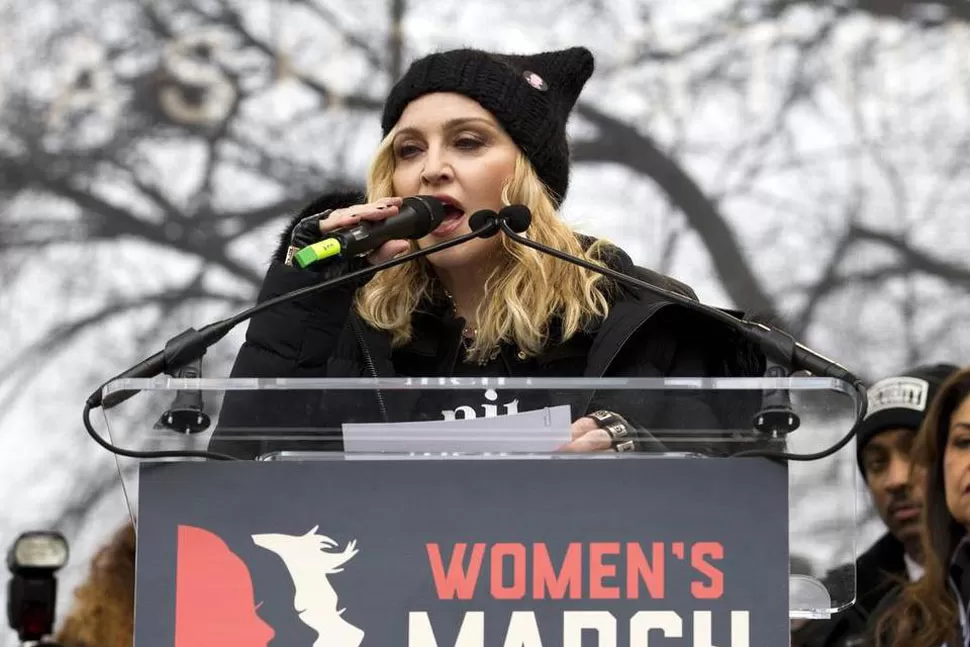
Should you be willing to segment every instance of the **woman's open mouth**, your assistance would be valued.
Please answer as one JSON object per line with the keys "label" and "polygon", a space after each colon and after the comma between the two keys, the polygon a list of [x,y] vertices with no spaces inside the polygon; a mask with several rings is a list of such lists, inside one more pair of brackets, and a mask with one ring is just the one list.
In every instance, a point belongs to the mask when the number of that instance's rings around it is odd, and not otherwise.
{"label": "woman's open mouth", "polygon": [[448,236],[458,229],[464,221],[465,211],[455,204],[447,198],[443,197],[439,197],[444,204],[445,218],[441,223],[430,235],[437,237]]}

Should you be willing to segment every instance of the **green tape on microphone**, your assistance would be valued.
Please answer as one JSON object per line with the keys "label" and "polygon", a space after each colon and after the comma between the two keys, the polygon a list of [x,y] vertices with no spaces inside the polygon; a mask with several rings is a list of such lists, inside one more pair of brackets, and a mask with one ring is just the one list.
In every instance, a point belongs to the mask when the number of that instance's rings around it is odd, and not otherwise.
{"label": "green tape on microphone", "polygon": [[304,268],[317,261],[340,255],[341,251],[340,242],[334,238],[328,238],[302,249],[295,254],[293,258],[300,267]]}

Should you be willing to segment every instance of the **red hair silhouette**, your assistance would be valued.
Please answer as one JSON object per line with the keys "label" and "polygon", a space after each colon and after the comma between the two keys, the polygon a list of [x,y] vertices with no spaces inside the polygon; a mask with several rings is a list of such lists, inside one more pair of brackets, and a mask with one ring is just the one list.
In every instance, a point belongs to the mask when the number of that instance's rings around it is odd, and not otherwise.
{"label": "red hair silhouette", "polygon": [[198,527],[179,525],[178,530],[176,593],[175,647],[265,647],[275,634],[274,630],[257,615],[252,582],[247,566],[216,534]]}

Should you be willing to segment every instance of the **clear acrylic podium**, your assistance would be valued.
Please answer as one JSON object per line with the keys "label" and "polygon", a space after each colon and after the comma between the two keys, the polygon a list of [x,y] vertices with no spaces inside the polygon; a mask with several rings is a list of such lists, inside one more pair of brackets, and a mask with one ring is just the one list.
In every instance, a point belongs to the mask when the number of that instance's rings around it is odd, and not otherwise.
{"label": "clear acrylic podium", "polygon": [[[429,537],[418,551],[392,559],[375,548],[395,532],[431,532],[468,548],[473,565],[476,545],[503,565],[493,567],[487,605],[500,603],[519,575],[514,546],[525,546],[523,577],[538,577],[536,547],[559,545],[552,572],[564,578],[573,547],[583,557],[582,594],[567,588],[559,592],[567,607],[590,595],[600,611],[651,598],[657,609],[685,594],[695,610],[707,600],[724,599],[775,570],[784,576],[769,596],[763,588],[744,603],[749,612],[778,607],[786,628],[789,619],[824,618],[851,605],[855,598],[856,473],[852,445],[824,459],[806,462],[743,456],[753,450],[805,454],[823,451],[848,433],[854,423],[858,397],[848,384],[828,378],[741,379],[523,379],[501,378],[302,379],[181,379],[162,377],[110,381],[102,392],[137,391],[137,395],[95,417],[95,428],[116,447],[136,451],[207,450],[238,459],[233,461],[174,457],[117,459],[130,509],[139,529],[138,636],[156,635],[165,619],[149,619],[148,605],[172,594],[171,572],[177,560],[180,575],[192,520],[212,518],[213,536],[240,550],[262,550],[258,557],[239,556],[256,583],[264,555],[274,551],[294,576],[284,595],[307,625],[306,600],[289,559],[272,542],[303,535],[321,538],[317,551],[343,550],[355,560],[336,570],[368,582],[369,555],[408,590],[401,593],[413,605],[425,583],[435,604],[445,604],[446,560],[412,582],[406,567],[424,562],[447,545]],[[636,451],[563,451],[571,437],[570,423],[599,408],[618,412],[637,428]],[[386,583],[359,595],[346,580],[339,595],[349,614],[361,614],[374,592],[394,588]],[[436,612],[410,611],[408,632],[429,631]],[[545,609],[553,596],[533,580],[523,598]],[[248,519],[241,544],[226,538],[240,519]],[[459,625],[444,629],[437,644],[453,644]],[[794,418],[778,414],[777,405],[788,402]],[[604,573],[615,575],[616,590],[605,586]],[[176,607],[189,605],[181,586]],[[282,620],[266,629],[281,637]],[[151,545],[166,565],[146,554]],[[195,595],[218,595],[196,587]],[[190,521],[172,521],[183,512]],[[173,552],[176,524],[179,549]]]}

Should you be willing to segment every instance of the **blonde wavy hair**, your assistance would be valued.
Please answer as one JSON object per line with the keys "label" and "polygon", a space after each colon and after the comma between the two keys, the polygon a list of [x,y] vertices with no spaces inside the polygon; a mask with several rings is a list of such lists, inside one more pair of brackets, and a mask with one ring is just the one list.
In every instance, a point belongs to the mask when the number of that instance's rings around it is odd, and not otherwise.
{"label": "blonde wavy hair", "polygon": [[[608,281],[600,274],[554,258],[513,241],[500,233],[502,241],[502,258],[486,279],[485,292],[489,297],[480,304],[476,313],[476,335],[466,354],[469,361],[486,361],[502,342],[511,342],[529,357],[541,354],[549,340],[549,326],[556,317],[561,320],[561,340],[566,340],[609,312]],[[431,297],[435,281],[433,267],[424,258],[417,262],[400,265],[380,273],[357,293],[355,305],[357,311],[369,325],[391,333],[393,347],[403,346],[412,338],[411,316],[423,300]],[[525,155],[520,150],[511,176],[502,189],[503,204],[525,204],[534,216],[528,232],[530,239],[601,265],[600,254],[609,243],[600,239],[584,250],[573,230],[559,217],[548,190]],[[393,184],[394,160],[392,145],[393,129],[380,144],[369,169],[367,183],[367,199],[371,201],[394,195]]]}

